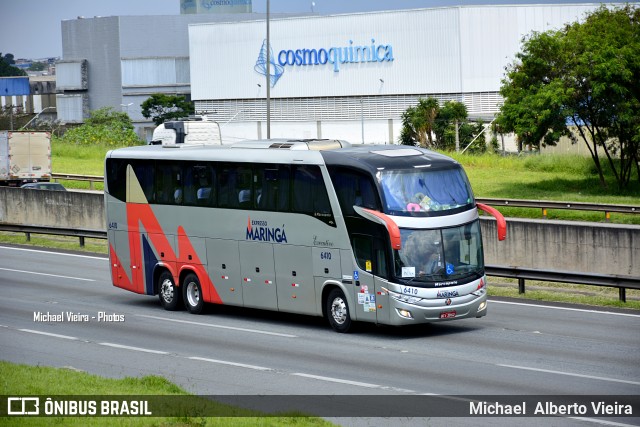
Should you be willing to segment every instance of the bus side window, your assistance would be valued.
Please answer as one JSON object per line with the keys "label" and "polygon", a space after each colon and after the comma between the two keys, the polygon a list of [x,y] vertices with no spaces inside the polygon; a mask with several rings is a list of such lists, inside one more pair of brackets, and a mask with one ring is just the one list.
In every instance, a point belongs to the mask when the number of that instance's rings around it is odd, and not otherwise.
{"label": "bus side window", "polygon": [[367,236],[352,236],[352,245],[357,264],[362,269],[369,272],[374,273],[373,268],[373,247],[371,237]]}
{"label": "bus side window", "polygon": [[262,182],[257,199],[258,203],[257,205],[259,209],[271,211],[279,211],[281,212],[289,210],[289,167],[285,165],[265,165],[263,170],[260,166],[256,167],[256,176],[260,172]]}
{"label": "bus side window", "polygon": [[184,188],[184,204],[192,206],[215,206],[215,191],[213,191],[215,174],[215,170],[209,165],[199,165],[198,164],[188,166],[185,171]]}
{"label": "bus side window", "polygon": [[331,209],[324,181],[320,170],[318,166],[308,166],[296,166],[293,179],[293,195],[292,199],[294,212],[309,214],[318,217],[331,216]]}
{"label": "bus side window", "polygon": [[356,215],[353,209],[354,205],[381,211],[380,204],[376,195],[377,192],[372,179],[366,175],[346,169],[339,169],[331,172],[331,177],[343,214],[352,216]]}
{"label": "bus side window", "polygon": [[178,205],[182,204],[183,195],[182,182],[182,175],[181,166],[167,162],[158,162],[156,166],[156,203],[163,204]]}
{"label": "bus side window", "polygon": [[376,275],[387,278],[387,252],[385,249],[386,245],[383,239],[366,235],[356,235],[352,235],[352,246],[358,266],[364,270]]}
{"label": "bus side window", "polygon": [[251,167],[247,166],[239,166],[237,170],[237,194],[239,206],[242,209],[251,209],[253,206],[253,176],[252,172]]}
{"label": "bus side window", "polygon": [[[155,163],[151,160],[136,160],[131,163],[135,175],[148,203],[155,203],[156,201],[154,196],[155,194],[154,190],[155,174]],[[127,184],[131,187],[131,182]]]}
{"label": "bus side window", "polygon": [[126,201],[126,172],[128,164],[127,160],[108,158],[106,164],[106,169],[107,175],[106,179],[107,183],[107,193],[121,201]]}
{"label": "bus side window", "polygon": [[237,169],[232,165],[223,165],[219,170],[217,186],[218,200],[218,206],[225,208],[234,208],[238,207],[238,192],[236,191],[237,185]]}

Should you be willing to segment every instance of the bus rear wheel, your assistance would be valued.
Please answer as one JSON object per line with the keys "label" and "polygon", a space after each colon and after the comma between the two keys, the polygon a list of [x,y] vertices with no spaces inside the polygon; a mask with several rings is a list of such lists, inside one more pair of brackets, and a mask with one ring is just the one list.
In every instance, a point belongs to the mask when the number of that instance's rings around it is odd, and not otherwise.
{"label": "bus rear wheel", "polygon": [[158,278],[158,292],[160,303],[165,310],[174,311],[179,308],[182,297],[181,291],[176,286],[172,274],[167,271],[163,271]]}
{"label": "bus rear wheel", "polygon": [[182,285],[183,291],[183,297],[185,306],[188,311],[193,314],[199,314],[203,311],[204,305],[201,286],[198,278],[195,274],[189,273],[185,278]]}
{"label": "bus rear wheel", "polygon": [[352,325],[352,321],[350,315],[347,301],[342,291],[338,288],[331,290],[326,300],[326,313],[329,323],[334,330],[340,333],[345,333],[349,331]]}

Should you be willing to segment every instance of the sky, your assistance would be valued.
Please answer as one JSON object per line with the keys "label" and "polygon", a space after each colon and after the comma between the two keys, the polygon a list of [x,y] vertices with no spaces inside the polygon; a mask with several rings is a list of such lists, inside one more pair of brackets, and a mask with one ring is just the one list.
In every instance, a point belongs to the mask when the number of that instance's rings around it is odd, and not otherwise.
{"label": "sky", "polygon": [[[0,54],[12,53],[15,58],[37,59],[62,56],[61,21],[79,17],[141,15],[178,15],[180,11],[180,0],[0,0]],[[321,15],[386,10],[466,5],[490,4],[549,3],[589,3],[589,0],[536,0],[532,1],[500,0],[367,0],[270,0],[270,12],[313,12]],[[253,12],[262,13],[266,11],[267,0],[252,0]]]}

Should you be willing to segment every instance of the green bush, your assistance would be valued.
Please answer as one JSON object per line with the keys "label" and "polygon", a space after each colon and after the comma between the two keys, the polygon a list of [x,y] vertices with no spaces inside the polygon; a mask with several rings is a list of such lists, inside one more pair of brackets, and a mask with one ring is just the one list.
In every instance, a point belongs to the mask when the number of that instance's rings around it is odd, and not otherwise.
{"label": "green bush", "polygon": [[54,137],[54,142],[58,140],[65,143],[79,145],[100,145],[113,148],[140,145],[144,142],[136,135],[130,118],[126,113],[114,111],[111,107],[105,107],[100,109],[92,111],[85,124],[66,131],[62,137]]}

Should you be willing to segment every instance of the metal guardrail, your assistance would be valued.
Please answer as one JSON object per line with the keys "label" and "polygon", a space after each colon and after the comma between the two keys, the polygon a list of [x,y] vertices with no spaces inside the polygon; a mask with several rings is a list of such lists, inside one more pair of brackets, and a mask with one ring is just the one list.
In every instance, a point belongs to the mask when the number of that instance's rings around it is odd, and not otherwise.
{"label": "metal guardrail", "polygon": [[21,232],[25,233],[28,242],[29,240],[30,242],[31,234],[38,234],[57,235],[78,237],[80,246],[84,247],[86,238],[107,239],[107,232],[103,230],[81,229],[73,228],[51,227],[13,224],[4,224],[0,223],[0,231]]}
{"label": "metal guardrail", "polygon": [[549,270],[541,270],[523,267],[517,267],[486,265],[485,270],[487,275],[492,276],[518,279],[518,286],[520,295],[525,293],[525,280],[532,280],[601,286],[612,287],[617,287],[619,290],[619,300],[626,303],[626,289],[640,289],[640,277],[624,276],[565,271]]}
{"label": "metal guardrail", "polygon": [[[518,279],[519,294],[525,294],[525,280],[532,280],[612,287],[617,287],[619,291],[619,300],[626,303],[626,289],[640,289],[640,277],[610,275],[591,273],[572,272],[568,271],[541,270],[529,268],[491,265],[485,265],[486,275],[492,276]],[[0,224],[0,231],[24,232],[30,241],[30,234],[41,234],[75,236],[80,239],[80,247],[84,246],[85,238],[107,239],[107,234],[105,230],[78,229],[55,227],[49,227],[9,224]]]}
{"label": "metal guardrail", "polygon": [[605,220],[609,223],[611,212],[633,214],[640,214],[640,206],[624,205],[614,205],[598,204],[582,202],[566,202],[535,200],[511,199],[482,198],[476,198],[476,201],[496,207],[518,207],[537,208],[542,209],[542,216],[546,219],[548,209],[582,210],[589,211],[600,211],[605,213]]}
{"label": "metal guardrail", "polygon": [[52,173],[51,178],[54,182],[58,182],[60,180],[83,181],[89,181],[90,190],[95,190],[94,183],[97,182],[104,182],[104,176],[88,175],[70,174]]}

